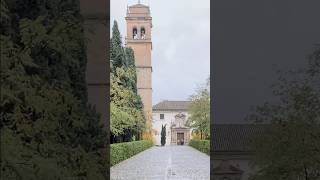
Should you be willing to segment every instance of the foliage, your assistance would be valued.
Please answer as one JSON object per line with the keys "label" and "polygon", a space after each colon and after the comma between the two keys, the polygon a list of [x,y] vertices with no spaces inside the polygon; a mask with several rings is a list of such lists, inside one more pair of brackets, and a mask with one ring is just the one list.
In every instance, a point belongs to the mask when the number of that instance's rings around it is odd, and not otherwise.
{"label": "foliage", "polygon": [[252,148],[256,152],[254,157],[253,162],[259,169],[251,178],[255,180],[273,180],[296,179],[314,180],[319,179],[320,175],[320,84],[320,47],[318,46],[315,51],[310,57],[309,63],[306,68],[295,71],[290,71],[280,76],[279,81],[274,87],[274,94],[279,98],[279,102],[274,104],[266,103],[262,106],[258,106],[255,110],[248,118],[258,123],[270,123],[267,133],[255,138]]}
{"label": "foliage", "polygon": [[115,20],[113,25],[112,32],[112,36],[110,42],[111,42],[110,51],[111,64],[112,68],[111,69],[113,73],[117,67],[122,67],[125,65],[124,60],[125,57],[124,56],[122,44],[120,32],[118,28],[118,25],[116,21]]}
{"label": "foliage", "polygon": [[111,166],[112,166],[118,163],[135,155],[153,146],[153,143],[150,141],[146,140],[142,140],[140,141],[136,141],[120,143],[111,144],[110,147],[110,154]]}
{"label": "foliage", "polygon": [[110,58],[112,63],[110,96],[111,98],[111,119],[110,123],[111,135],[111,142],[119,142],[130,141],[135,138],[140,139],[141,134],[145,127],[145,116],[143,110],[143,105],[140,97],[137,93],[137,79],[136,70],[133,50],[131,48],[123,47],[121,40],[121,36],[118,27],[117,22],[115,21],[112,29],[111,48]]}
{"label": "foliage", "polygon": [[200,151],[209,155],[210,155],[210,140],[201,140],[191,139],[189,142],[189,146],[190,146]]}
{"label": "foliage", "polygon": [[201,137],[204,135],[199,134],[201,133],[191,132],[191,139],[197,140],[201,140]]}
{"label": "foliage", "polygon": [[87,94],[85,78],[86,58],[81,18],[79,12],[79,1],[49,1],[15,1],[11,0],[5,1],[1,0],[1,109],[1,145],[2,149],[1,168],[1,179],[106,179],[106,162],[103,158],[105,141],[106,137],[99,116],[92,107],[87,104]]}
{"label": "foliage", "polygon": [[134,121],[133,117],[125,111],[116,106],[112,101],[110,104],[110,113],[111,111],[110,118],[111,122],[110,123],[110,131],[116,136],[123,134],[125,130],[126,129],[130,128]]}
{"label": "foliage", "polygon": [[201,135],[200,139],[208,139],[210,136],[210,103],[209,80],[208,78],[206,86],[201,87],[190,97],[191,103],[189,107],[188,112],[190,115],[186,124],[192,128],[194,133],[197,133]]}
{"label": "foliage", "polygon": [[166,143],[166,125],[163,126],[162,124],[161,133],[161,146],[164,146]]}
{"label": "foliage", "polygon": [[153,134],[152,127],[152,123],[150,119],[148,119],[150,118],[146,119],[146,124],[145,129],[142,134],[142,139],[144,140],[148,140],[153,142],[154,144],[155,142],[155,140]]}
{"label": "foliage", "polygon": [[152,134],[152,132],[148,132],[144,131],[142,134],[142,139],[144,140],[148,140],[153,142],[154,144],[155,142],[155,140]]}

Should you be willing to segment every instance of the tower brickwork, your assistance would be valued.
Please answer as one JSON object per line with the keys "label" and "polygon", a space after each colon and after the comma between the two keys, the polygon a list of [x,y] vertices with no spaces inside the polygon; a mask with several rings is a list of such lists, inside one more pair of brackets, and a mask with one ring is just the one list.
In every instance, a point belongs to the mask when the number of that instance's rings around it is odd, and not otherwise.
{"label": "tower brickwork", "polygon": [[147,6],[139,3],[135,5],[129,6],[127,10],[127,15],[126,17],[127,27],[126,46],[132,48],[134,52],[135,58],[135,62],[137,73],[137,85],[138,93],[140,96],[144,105],[144,110],[147,116],[151,116],[152,112],[152,68],[151,59],[152,43],[151,38],[152,18],[150,15],[150,8]]}

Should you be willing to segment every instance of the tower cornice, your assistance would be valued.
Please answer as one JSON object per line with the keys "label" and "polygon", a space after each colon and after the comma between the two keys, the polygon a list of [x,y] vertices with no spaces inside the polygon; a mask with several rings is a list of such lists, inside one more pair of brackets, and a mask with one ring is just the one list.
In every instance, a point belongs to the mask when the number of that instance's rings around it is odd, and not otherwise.
{"label": "tower cornice", "polygon": [[152,17],[148,16],[143,16],[146,14],[140,13],[136,13],[137,15],[141,15],[139,16],[129,16],[125,17],[125,20],[152,20]]}

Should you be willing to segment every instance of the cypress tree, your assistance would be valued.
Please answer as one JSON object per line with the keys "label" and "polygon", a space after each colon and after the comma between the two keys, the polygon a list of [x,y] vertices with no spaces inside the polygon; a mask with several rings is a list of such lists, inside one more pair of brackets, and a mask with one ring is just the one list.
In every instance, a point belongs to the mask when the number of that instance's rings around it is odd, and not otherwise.
{"label": "cypress tree", "polygon": [[117,21],[114,21],[114,23],[112,29],[112,33],[110,51],[110,56],[112,68],[112,72],[114,72],[117,67],[123,67],[125,64],[125,59],[124,48],[123,50],[122,44],[121,35],[119,30]]}
{"label": "cypress tree", "polygon": [[163,126],[162,124],[161,135],[161,144],[163,147],[166,143],[166,125]]}
{"label": "cypress tree", "polygon": [[111,47],[110,46],[111,52],[112,69],[111,78],[111,91],[110,95],[112,104],[111,113],[111,138],[113,143],[116,142],[131,141],[133,136],[138,137],[135,139],[140,140],[140,135],[145,125],[145,119],[143,111],[143,104],[141,98],[138,94],[137,89],[137,77],[135,64],[134,53],[132,49],[127,47],[123,47],[121,40],[121,35],[119,31],[118,26],[115,20],[112,30]]}
{"label": "cypress tree", "polygon": [[129,67],[135,67],[135,63],[134,52],[132,48],[131,47],[127,47],[125,48],[126,58],[127,56],[126,60],[127,60],[126,66]]}

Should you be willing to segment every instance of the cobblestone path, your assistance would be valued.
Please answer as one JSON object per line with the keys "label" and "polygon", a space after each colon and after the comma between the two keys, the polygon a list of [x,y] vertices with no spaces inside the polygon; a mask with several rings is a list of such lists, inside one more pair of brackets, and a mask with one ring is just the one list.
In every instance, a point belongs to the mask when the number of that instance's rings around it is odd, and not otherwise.
{"label": "cobblestone path", "polygon": [[136,155],[118,164],[111,167],[111,180],[179,180],[210,180],[210,157],[204,153],[200,152],[193,148],[188,146],[173,146],[157,147],[155,146]]}

